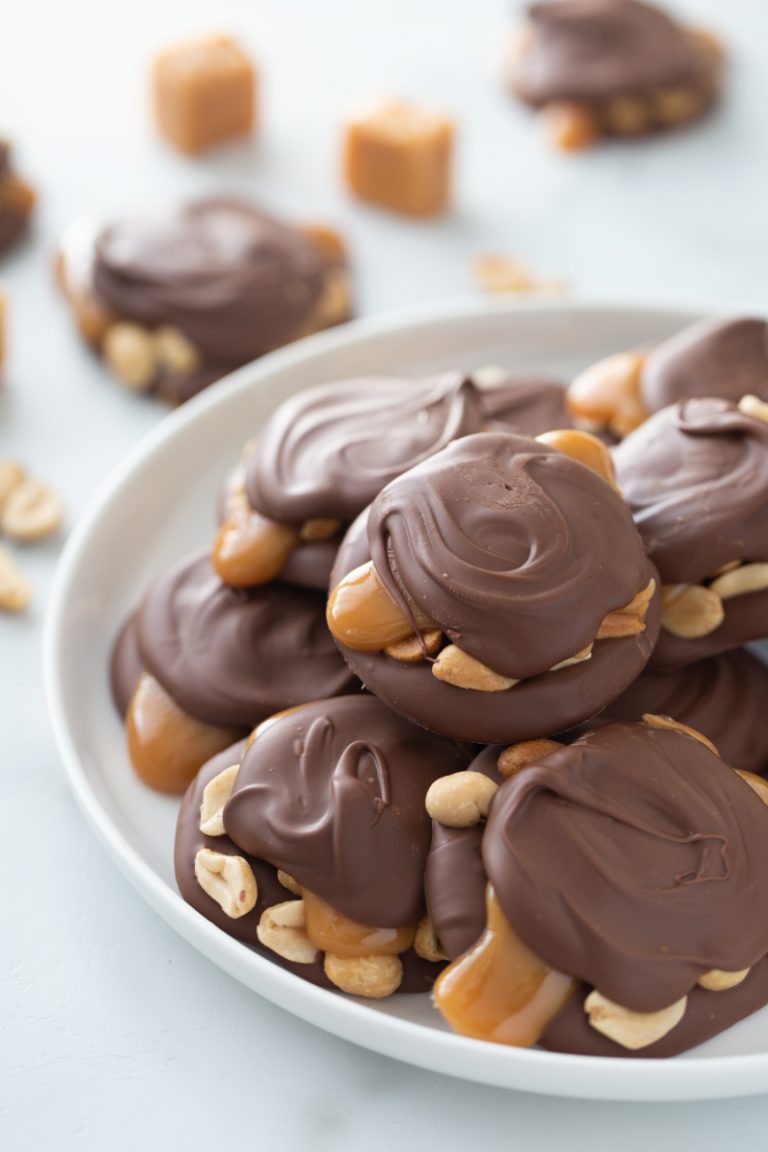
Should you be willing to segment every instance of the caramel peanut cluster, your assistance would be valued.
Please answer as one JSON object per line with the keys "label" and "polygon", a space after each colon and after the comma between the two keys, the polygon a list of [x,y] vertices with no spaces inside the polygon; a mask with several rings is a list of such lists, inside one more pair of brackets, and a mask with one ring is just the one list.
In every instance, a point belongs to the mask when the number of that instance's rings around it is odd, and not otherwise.
{"label": "caramel peanut cluster", "polygon": [[[690,991],[665,1005],[648,1011],[627,1006],[596,988],[584,990],[582,973],[572,977],[545,960],[519,935],[502,907],[491,881],[485,891],[486,927],[476,944],[452,962],[436,981],[434,1003],[456,1031],[472,1037],[522,1047],[540,1042],[572,1002],[564,1019],[577,1019],[579,1000],[588,1026],[624,1050],[638,1051],[659,1043],[677,1028],[687,1013]],[[466,829],[487,819],[500,788],[486,773],[471,770],[436,781],[427,797],[427,808],[434,820],[450,829]],[[498,776],[507,781],[519,776],[521,785],[527,770],[558,752],[560,771],[565,773],[569,755],[565,746],[549,740],[527,742],[501,750],[495,765]],[[698,732],[667,717],[647,715],[642,719],[646,730],[680,734],[690,743],[669,743],[678,761],[683,753],[688,759],[697,759],[690,740],[705,748],[708,755],[717,757],[715,746]],[[733,969],[711,967],[690,976],[690,983],[708,993],[731,991],[749,977],[750,966]],[[768,804],[768,789],[763,779],[741,770],[737,774]],[[603,744],[618,749],[623,732],[617,727],[612,742],[603,735]],[[735,790],[727,768],[722,783]],[[761,815],[745,804],[753,819]],[[634,741],[646,740],[639,728]],[[736,788],[735,793],[744,804],[746,799]],[[484,859],[492,862],[492,854],[484,851]],[[485,837],[494,836],[494,828],[486,830]],[[704,759],[698,770],[706,774]],[[640,825],[646,835],[651,827]],[[586,836],[585,826],[577,835]]]}
{"label": "caramel peanut cluster", "polygon": [[[512,688],[520,681],[494,671],[447,639],[441,629],[415,604],[409,619],[391,597],[371,561],[350,572],[332,591],[327,610],[328,625],[335,638],[346,647],[359,652],[383,652],[392,659],[407,664],[429,659],[436,679],[457,687],[485,692],[501,692]],[[551,672],[590,660],[595,642],[637,635],[645,630],[645,617],[657,584],[652,577],[625,606],[606,615],[592,643],[549,668]],[[615,487],[615,476],[610,455],[603,444],[589,433],[566,430],[542,434],[537,439],[585,465]]]}

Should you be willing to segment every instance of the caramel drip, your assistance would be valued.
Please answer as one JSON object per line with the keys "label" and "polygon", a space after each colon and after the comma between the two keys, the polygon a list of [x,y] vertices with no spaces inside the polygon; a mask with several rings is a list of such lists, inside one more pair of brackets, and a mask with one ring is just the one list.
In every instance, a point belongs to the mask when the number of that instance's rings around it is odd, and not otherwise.
{"label": "caramel drip", "polygon": [[483,935],[471,949],[452,963],[438,978],[434,990],[435,1004],[454,1030],[466,1036],[518,1047],[528,1047],[536,1043],[576,989],[577,981],[551,968],[520,939],[504,916],[492,887],[488,885],[486,891],[487,926]]}
{"label": "caramel drip", "polygon": [[196,719],[183,711],[152,676],[146,673],[141,676],[126,715],[125,727],[128,750],[133,768],[144,783],[159,791],[174,794],[182,794],[201,766],[212,757],[236,741],[241,733],[237,730],[209,725]]}
{"label": "caramel drip", "polygon": [[343,957],[352,957],[378,955],[395,955],[407,951],[413,944],[416,929],[416,925],[399,928],[375,927],[361,924],[344,916],[315,894],[303,889],[302,894],[304,901],[306,932],[312,944],[320,951]]}
{"label": "caramel drip", "polygon": [[[413,624],[403,614],[382,583],[371,561],[351,571],[331,593],[327,610],[327,622],[332,635],[342,644],[356,651],[378,651],[411,637],[414,633]],[[414,607],[413,619],[419,629],[431,629],[435,624]]]}
{"label": "caramel drip", "polygon": [[249,508],[237,508],[222,525],[213,546],[212,563],[217,573],[226,584],[236,588],[251,587],[267,583],[277,577],[300,541],[299,531],[292,526],[278,523],[265,517]]}

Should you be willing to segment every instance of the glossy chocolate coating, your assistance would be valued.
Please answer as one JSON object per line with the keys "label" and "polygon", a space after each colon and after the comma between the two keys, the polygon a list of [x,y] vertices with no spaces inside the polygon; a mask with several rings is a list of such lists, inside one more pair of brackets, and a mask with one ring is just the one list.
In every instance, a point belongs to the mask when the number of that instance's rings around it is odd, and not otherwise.
{"label": "glossy chocolate coating", "polygon": [[489,433],[460,440],[391,483],[371,504],[367,529],[372,561],[387,591],[410,619],[415,604],[439,625],[452,642],[500,674],[519,679],[534,677],[573,655],[593,641],[606,614],[627,605],[648,582],[647,560],[627,507],[621,497],[593,471],[551,447],[514,434]]}
{"label": "glossy chocolate coating", "polygon": [[187,713],[210,724],[250,727],[275,712],[311,700],[355,690],[355,683],[338,654],[325,624],[325,599],[322,594],[274,583],[252,590],[234,590],[223,584],[213,570],[208,555],[187,558],[153,584],[137,612],[138,645],[146,668]]}
{"label": "glossy chocolate coating", "polygon": [[[346,661],[367,688],[407,719],[453,739],[477,743],[506,743],[538,737],[565,730],[595,715],[637,677],[646,664],[659,634],[661,599],[658,587],[648,609],[645,631],[635,636],[596,643],[589,661],[520,682],[507,692],[491,693],[455,687],[438,680],[432,673],[430,661],[404,665],[382,653],[358,652],[339,645]],[[367,538],[367,513],[363,513],[353,524],[341,545],[329,586],[334,587],[348,572],[371,559]],[[648,562],[642,581],[659,576]]]}
{"label": "glossy chocolate coating", "polygon": [[768,855],[768,808],[738,774],[697,740],[678,731],[653,729],[640,725],[610,724],[590,732],[505,782],[494,799],[483,841],[483,861],[505,915],[524,941],[552,967],[578,978],[631,1011],[652,1012],[669,1005],[688,993],[700,975],[714,968],[735,972],[758,963],[768,951],[768,925],[764,913]]}
{"label": "glossy chocolate coating", "polygon": [[536,107],[559,101],[599,102],[621,94],[643,93],[652,89],[685,87],[700,91],[709,88],[711,68],[702,49],[683,28],[657,7],[634,0],[551,0],[546,3],[535,3],[527,10],[532,38],[515,62],[511,82],[519,98]]}
{"label": "glossy chocolate coating", "polygon": [[644,364],[640,380],[641,397],[649,412],[655,412],[678,401],[695,397],[703,398],[714,397],[730,400],[736,403],[745,395],[752,394],[768,400],[768,322],[755,318],[706,320],[689,326],[651,351]]}
{"label": "glossy chocolate coating", "polygon": [[[312,541],[302,541],[288,559],[281,570],[280,579],[287,584],[324,591],[328,591],[330,576],[343,533],[342,531],[327,540]],[[233,493],[239,489],[244,480],[245,458],[227,476],[218,497],[217,506],[217,521],[220,526],[227,518],[229,511],[228,503]]]}
{"label": "glossy chocolate coating", "polygon": [[724,619],[714,631],[701,638],[691,639],[675,636],[664,628],[660,631],[658,641],[651,655],[649,666],[661,670],[678,668],[738,648],[757,639],[768,637],[768,589],[762,591],[733,597],[723,601]]}
{"label": "glossy chocolate coating", "polygon": [[562,384],[545,378],[533,377],[508,380],[501,384],[481,389],[480,393],[483,413],[487,428],[492,431],[507,431],[533,437],[545,432],[572,427],[572,418],[565,404],[565,390]]}
{"label": "glossy chocolate coating", "polygon": [[[246,854],[226,835],[210,837],[200,831],[200,811],[204,788],[212,779],[231,765],[241,761],[246,741],[241,741],[208,761],[200,770],[183,797],[178,816],[174,849],[174,866],[177,885],[184,900],[220,929],[311,982],[329,988],[334,987],[324,974],[322,956],[310,964],[298,964],[287,961],[259,943],[256,929],[266,908],[293,898],[277,879],[277,869],[262,860]],[[201,849],[208,849],[226,855],[243,856],[253,871],[256,880],[258,895],[255,907],[243,916],[235,918],[228,916],[217,902],[205,892],[196,879],[194,866],[196,854]]]}
{"label": "glossy chocolate coating", "polygon": [[593,1056],[636,1058],[668,1058],[689,1050],[705,1042],[761,1008],[768,1003],[768,958],[757,963],[744,981],[730,990],[714,992],[696,987],[689,993],[685,1014],[680,1022],[659,1041],[638,1050],[629,1050],[615,1043],[591,1027],[582,1002],[590,989],[585,989],[571,999],[561,1014],[553,1021],[540,1041],[540,1046],[549,1050]]}
{"label": "glossy chocolate coating", "polygon": [[453,372],[425,380],[390,378],[353,379],[308,389],[282,403],[264,428],[246,465],[246,492],[254,509],[277,521],[300,524],[311,518],[353,519],[389,482],[409,468],[425,460],[454,439],[482,429],[483,417],[479,395],[471,381]]}
{"label": "glossy chocolate coating", "polygon": [[122,318],[148,325],[169,324],[183,332],[201,353],[207,363],[232,366],[242,364],[294,338],[306,326],[323,292],[329,261],[305,235],[244,202],[221,197],[192,201],[153,215],[130,217],[104,228],[96,238],[92,274],[93,287],[99,300]]}
{"label": "glossy chocolate coating", "polygon": [[[465,828],[450,828],[433,820],[432,839],[425,872],[425,888],[428,914],[445,953],[451,961],[468,950],[480,937],[486,926],[486,910],[485,897],[487,878],[482,859],[482,840],[485,827],[484,822]],[[498,757],[503,749],[499,746],[489,746],[470,763],[471,770],[487,776],[499,784],[504,781],[497,768]]]}
{"label": "glossy chocolate coating", "polygon": [[430,836],[430,822],[425,809],[426,790],[436,778],[466,767],[469,757],[451,742],[428,734],[400,719],[373,697],[360,695],[313,703],[276,718],[261,727],[246,754],[223,818],[228,834],[243,850],[279,866],[346,916],[361,923],[384,927],[399,927],[415,924],[424,913],[423,877]]}
{"label": "glossy chocolate coating", "polygon": [[145,667],[143,659],[139,649],[135,613],[126,619],[113,645],[110,661],[110,687],[114,703],[121,716],[125,717],[136,687]]}
{"label": "glossy chocolate coating", "polygon": [[695,399],[677,403],[655,414],[633,432],[613,451],[617,478],[647,548],[665,583],[697,583],[714,575],[721,566],[732,561],[768,561],[768,424],[740,412],[732,402],[716,399]]}
{"label": "glossy chocolate coating", "polygon": [[601,718],[617,721],[640,721],[644,713],[668,716],[701,732],[714,743],[724,760],[736,768],[760,774],[768,772],[768,668],[749,652],[738,650],[703,660],[680,669],[654,671],[646,669],[630,687],[601,714]]}

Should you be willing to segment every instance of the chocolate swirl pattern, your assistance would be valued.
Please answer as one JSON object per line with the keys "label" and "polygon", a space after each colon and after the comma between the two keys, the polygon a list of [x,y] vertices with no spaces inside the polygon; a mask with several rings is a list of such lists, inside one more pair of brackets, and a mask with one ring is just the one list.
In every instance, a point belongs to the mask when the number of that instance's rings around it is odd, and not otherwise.
{"label": "chocolate swirl pattern", "polygon": [[383,487],[402,472],[426,459],[454,439],[482,430],[483,422],[481,399],[472,382],[456,373],[420,381],[392,378],[369,378],[348,380],[304,391],[281,405],[263,431],[247,464],[246,489],[251,505],[262,514],[281,522],[300,523],[317,516],[349,521],[355,517]]}
{"label": "chocolate swirl pattern", "polygon": [[599,101],[615,95],[675,86],[706,89],[709,81],[706,57],[690,35],[659,8],[635,0],[552,0],[532,5],[527,11],[532,31],[530,44],[516,63],[512,85],[522,99],[536,107],[562,100]]}
{"label": "chocolate swirl pattern", "polygon": [[606,614],[627,604],[648,582],[647,561],[627,508],[619,496],[591,470],[551,448],[524,437],[489,433],[465,438],[391,483],[372,504],[368,520],[368,539],[372,561],[388,592],[410,620],[417,605],[454,643],[494,671],[518,680],[540,675],[592,643]]}
{"label": "chocolate swirl pattern", "polygon": [[768,810],[748,785],[701,743],[678,731],[650,729],[640,725],[608,725],[588,734],[507,781],[496,796],[483,841],[483,862],[507,918],[531,949],[557,969],[577,977],[617,1003],[637,1012],[653,1012],[674,1003],[691,989],[700,975],[714,968],[734,972],[756,965],[768,952],[768,928],[763,914],[765,877],[768,873]]}
{"label": "chocolate swirl pattern", "polygon": [[277,711],[315,699],[352,691],[355,682],[342,661],[324,624],[324,596],[320,593],[274,584],[247,591],[236,591],[223,584],[214,573],[207,555],[185,560],[153,585],[140,607],[136,622],[138,646],[147,668],[185,712],[211,724],[250,727]]}
{"label": "chocolate swirl pattern", "polygon": [[648,410],[654,412],[683,399],[720,397],[737,403],[745,394],[768,398],[768,325],[765,320],[754,318],[707,320],[690,326],[658,346],[647,356],[640,379],[641,396]]}
{"label": "chocolate swirl pattern", "polygon": [[249,854],[262,858],[287,872],[347,917],[364,924],[397,927],[416,923],[424,911],[423,878],[431,826],[423,804],[428,787],[437,777],[465,767],[469,757],[450,741],[434,737],[400,719],[372,697],[358,696],[311,704],[263,724],[246,753],[232,795],[223,812],[227,834]]}
{"label": "chocolate swirl pattern", "polygon": [[768,424],[741,413],[733,403],[718,399],[694,399],[678,403],[655,414],[614,449],[617,478],[648,551],[666,583],[697,582],[714,575],[723,564],[738,560],[757,561],[768,559]]}
{"label": "chocolate swirl pattern", "polygon": [[103,229],[96,239],[92,271],[92,284],[99,300],[121,317],[149,325],[170,324],[182,331],[209,362],[222,366],[240,365],[294,338],[308,322],[324,288],[328,259],[301,233],[243,202],[222,198],[211,198],[190,202],[160,215],[129,218]]}

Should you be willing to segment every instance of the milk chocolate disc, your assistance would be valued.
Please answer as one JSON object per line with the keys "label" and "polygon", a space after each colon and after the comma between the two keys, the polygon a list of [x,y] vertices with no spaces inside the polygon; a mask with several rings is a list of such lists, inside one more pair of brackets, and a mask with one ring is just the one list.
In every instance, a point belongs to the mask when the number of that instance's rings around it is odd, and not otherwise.
{"label": "milk chocolate disc", "polygon": [[658,8],[635,0],[554,0],[532,4],[527,11],[531,37],[514,61],[510,81],[518,97],[536,107],[559,101],[601,102],[618,95],[648,92],[657,89],[684,88],[708,96],[712,87],[712,65],[703,49],[684,28]]}
{"label": "milk chocolate disc", "polygon": [[617,721],[639,721],[645,713],[668,716],[701,732],[714,743],[724,760],[736,768],[764,775],[768,768],[768,667],[746,650],[736,650],[679,668],[667,670],[646,669],[630,687],[601,714],[601,718]]}
{"label": "milk chocolate disc", "polygon": [[768,400],[768,324],[764,319],[750,318],[707,320],[688,326],[675,336],[657,346],[648,356],[643,367],[640,382],[641,396],[648,410],[653,413],[680,400],[715,397],[737,402],[745,395],[755,395]]}
{"label": "milk chocolate disc", "polygon": [[262,724],[244,757],[232,795],[223,812],[227,833],[243,850],[281,868],[344,915],[360,923],[386,927],[414,925],[424,913],[423,873],[430,840],[430,821],[425,809],[425,795],[434,779],[465,767],[470,756],[450,741],[425,733],[388,710],[374,697],[359,695],[312,703]]}
{"label": "milk chocolate disc", "polygon": [[[768,423],[742,413],[732,402],[718,399],[695,399],[677,403],[655,414],[633,432],[614,451],[617,479],[647,548],[665,583],[698,583],[716,573],[725,564],[735,561],[768,561]],[[759,632],[744,640],[759,637]]]}
{"label": "milk chocolate disc", "polygon": [[347,662],[369,689],[406,718],[455,739],[481,743],[510,742],[562,731],[597,713],[641,672],[657,636],[660,610],[657,592],[648,610],[645,630],[638,635],[596,642],[590,660],[551,672],[547,670],[592,643],[606,614],[627,604],[654,576],[624,502],[597,474],[553,449],[523,437],[488,433],[463,439],[391,484],[350,530],[340,549],[331,579],[332,588],[351,570],[372,558],[379,577],[407,616],[415,604],[438,624],[452,642],[496,672],[521,681],[503,693],[455,687],[437,679],[428,660],[406,665],[378,652],[359,652],[340,646]]}
{"label": "milk chocolate disc", "polygon": [[679,731],[627,724],[608,724],[588,733],[504,782],[494,800],[481,847],[485,869],[506,917],[529,947],[557,970],[575,976],[630,1011],[653,1012],[671,1005],[693,988],[699,976],[714,968],[733,973],[760,963],[768,950],[768,922],[763,914],[768,866],[768,808],[744,780],[698,740]]}
{"label": "milk chocolate disc", "polygon": [[456,438],[482,430],[483,418],[479,394],[471,382],[456,372],[424,380],[369,378],[347,380],[303,391],[281,404],[261,433],[246,466],[246,492],[254,509],[279,522],[300,524],[309,519],[322,517],[350,521],[396,476],[430,456]]}
{"label": "milk chocolate disc", "polygon": [[146,667],[185,712],[211,724],[250,727],[275,712],[307,701],[355,690],[355,682],[339,656],[325,624],[325,598],[322,594],[275,583],[251,590],[235,590],[222,583],[213,570],[207,554],[182,561],[151,587],[137,613],[137,642]]}

